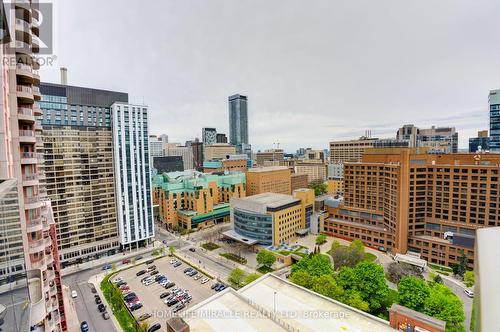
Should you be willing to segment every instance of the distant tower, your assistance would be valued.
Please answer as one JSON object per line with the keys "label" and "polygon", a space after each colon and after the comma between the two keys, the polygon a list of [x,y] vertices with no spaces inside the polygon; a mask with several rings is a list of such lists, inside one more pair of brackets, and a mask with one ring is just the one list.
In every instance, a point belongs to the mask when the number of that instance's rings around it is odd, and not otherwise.
{"label": "distant tower", "polygon": [[248,124],[247,101],[247,97],[242,95],[237,94],[229,97],[229,140],[231,144],[236,146],[236,150],[238,154],[244,153],[244,149],[247,147],[249,142],[248,137]]}

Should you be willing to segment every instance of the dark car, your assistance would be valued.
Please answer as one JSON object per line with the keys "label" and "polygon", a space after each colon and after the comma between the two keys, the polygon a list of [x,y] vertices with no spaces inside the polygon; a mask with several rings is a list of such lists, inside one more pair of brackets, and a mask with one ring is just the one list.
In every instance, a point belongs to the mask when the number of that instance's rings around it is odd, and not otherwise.
{"label": "dark car", "polygon": [[80,326],[82,332],[88,332],[89,330],[89,326],[87,322],[85,321],[83,321]]}
{"label": "dark car", "polygon": [[161,294],[160,295],[160,299],[162,299],[172,294],[169,292],[165,292]]}
{"label": "dark car", "polygon": [[98,293],[97,292],[96,288],[92,285],[89,287],[91,288],[91,292],[94,294]]}
{"label": "dark car", "polygon": [[120,281],[116,283],[116,286],[119,287],[123,285],[127,285],[128,284],[124,281]]}
{"label": "dark car", "polygon": [[156,266],[154,265],[152,265],[148,267],[148,269],[149,271],[154,270],[156,270]]}
{"label": "dark car", "polygon": [[101,301],[100,297],[95,297],[95,303],[98,305],[102,303],[102,299]]}
{"label": "dark car", "polygon": [[160,272],[158,270],[154,270],[150,272],[150,276],[152,276],[157,274]]}
{"label": "dark car", "polygon": [[137,296],[136,295],[133,291],[132,293],[130,293],[124,296],[124,300],[127,301]]}
{"label": "dark car", "polygon": [[214,289],[218,287],[219,285],[220,287],[220,283],[218,282],[214,284],[211,286],[211,289]]}
{"label": "dark car", "polygon": [[110,317],[108,313],[107,312],[103,312],[102,315],[102,316],[104,320],[108,320]]}
{"label": "dark car", "polygon": [[132,261],[129,259],[124,259],[123,261],[122,259],[122,264],[128,264]]}
{"label": "dark car", "polygon": [[169,281],[165,286],[164,285],[165,289],[167,289],[171,288],[175,286],[175,282],[171,281]]}
{"label": "dark car", "polygon": [[145,270],[141,270],[137,272],[136,275],[136,276],[140,276],[145,274],[147,272]]}
{"label": "dark car", "polygon": [[214,288],[216,292],[217,290],[217,292],[221,291],[227,287],[223,284],[219,284],[218,286]]}
{"label": "dark car", "polygon": [[149,313],[145,313],[141,315],[140,315],[138,319],[139,321],[143,321],[153,316]]}
{"label": "dark car", "polygon": [[167,303],[167,307],[168,305],[169,307],[173,305],[178,303],[179,301],[178,299],[174,297],[175,298],[170,299]]}
{"label": "dark car", "polygon": [[139,309],[143,307],[142,303],[137,303],[133,305],[130,308],[131,311],[134,311]]}
{"label": "dark car", "polygon": [[141,279],[141,282],[143,282],[150,277],[149,275],[144,277]]}
{"label": "dark car", "polygon": [[147,261],[146,260],[146,264],[151,264],[155,261],[152,259]]}
{"label": "dark car", "polygon": [[189,271],[188,276],[194,276],[199,273],[198,272],[197,270],[196,270],[194,270],[190,272]]}
{"label": "dark car", "polygon": [[176,267],[175,268],[183,264],[181,263],[183,262],[178,261],[172,265],[174,266],[172,267]]}
{"label": "dark car", "polygon": [[189,248],[189,251],[194,252],[197,250],[194,248]]}
{"label": "dark car", "polygon": [[161,329],[161,325],[160,323],[156,323],[152,325],[147,331],[148,332],[153,332],[158,330]]}
{"label": "dark car", "polygon": [[106,306],[103,304],[99,304],[98,307],[99,312],[101,312],[101,313],[105,311],[106,311]]}
{"label": "dark car", "polygon": [[156,275],[155,277],[155,281],[157,281],[161,279],[166,279],[166,277],[165,276],[160,274],[161,275]]}
{"label": "dark car", "polygon": [[142,256],[138,255],[140,256],[136,256],[135,259],[138,260],[142,259],[144,257]]}
{"label": "dark car", "polygon": [[185,307],[185,304],[181,302],[182,303],[177,304],[173,309],[173,311],[172,309],[173,313],[176,313]]}
{"label": "dark car", "polygon": [[183,270],[185,271],[182,272],[186,273],[194,269],[190,267],[187,268]]}

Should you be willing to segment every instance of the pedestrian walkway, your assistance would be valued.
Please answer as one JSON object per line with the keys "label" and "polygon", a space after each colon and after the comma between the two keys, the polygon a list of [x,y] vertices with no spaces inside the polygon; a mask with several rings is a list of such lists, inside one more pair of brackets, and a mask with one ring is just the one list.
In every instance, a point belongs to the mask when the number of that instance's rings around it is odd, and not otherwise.
{"label": "pedestrian walkway", "polygon": [[62,285],[63,296],[63,300],[65,305],[65,313],[68,330],[68,332],[79,332],[80,330],[79,320],[77,314],[74,301],[70,294],[71,292],[70,288],[66,285]]}

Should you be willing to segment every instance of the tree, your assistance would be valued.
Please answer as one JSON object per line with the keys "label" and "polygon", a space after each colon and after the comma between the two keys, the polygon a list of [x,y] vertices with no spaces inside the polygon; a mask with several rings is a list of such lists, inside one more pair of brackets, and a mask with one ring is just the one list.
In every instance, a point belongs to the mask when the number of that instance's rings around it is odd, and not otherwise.
{"label": "tree", "polygon": [[172,246],[174,245],[169,245],[168,249],[171,256],[172,256],[175,250],[176,249]]}
{"label": "tree", "polygon": [[256,280],[260,277],[260,275],[256,273],[251,273],[246,276],[244,281],[245,285],[250,283]]}
{"label": "tree", "polygon": [[313,287],[314,283],[314,277],[313,277],[305,270],[300,270],[295,272],[291,274],[290,280],[294,283],[303,287],[310,289]]}
{"label": "tree", "polygon": [[319,234],[316,238],[316,243],[317,245],[321,245],[327,242],[327,239],[325,234]]}
{"label": "tree", "polygon": [[256,257],[257,262],[261,265],[265,266],[269,268],[273,265],[276,260],[276,257],[270,252],[266,250],[260,250]]}
{"label": "tree", "polygon": [[423,278],[422,274],[421,269],[413,265],[402,262],[393,262],[389,264],[387,271],[387,279],[393,283],[398,284],[403,277],[408,276],[413,276]]}
{"label": "tree", "polygon": [[340,299],[343,294],[343,290],[342,287],[338,286],[333,276],[334,275],[323,275],[313,279],[312,284],[312,290],[327,297],[335,299]]}
{"label": "tree", "polygon": [[364,253],[359,252],[358,249],[351,247],[340,246],[330,253],[334,262],[334,267],[336,271],[345,266],[348,267],[354,267],[360,262],[364,259]]}
{"label": "tree", "polygon": [[323,181],[319,180],[315,180],[317,181],[314,181],[309,184],[309,188],[313,189],[315,193],[315,196],[319,196],[327,192],[327,186]]}
{"label": "tree", "polygon": [[352,290],[345,291],[343,296],[340,301],[350,306],[366,312],[370,311],[369,303],[363,300],[361,297],[360,293],[356,291],[351,289]]}
{"label": "tree", "polygon": [[459,258],[459,263],[454,266],[455,267],[453,270],[454,274],[459,276],[462,277],[464,276],[468,263],[468,259],[463,249],[461,251],[461,255]]}
{"label": "tree", "polygon": [[426,282],[422,279],[412,276],[404,276],[401,280],[398,285],[399,299],[399,304],[400,304],[414,310],[421,312],[423,311],[425,304],[430,294],[430,289]]}
{"label": "tree", "polygon": [[473,286],[475,282],[475,278],[474,273],[473,271],[466,271],[464,275],[464,282],[467,287],[471,287]]}
{"label": "tree", "polygon": [[244,271],[238,268],[236,268],[232,270],[228,278],[229,283],[236,288],[238,288],[242,286],[246,276]]}
{"label": "tree", "polygon": [[430,295],[426,301],[423,313],[442,320],[446,322],[446,332],[461,332],[465,331],[463,324],[465,318],[463,310],[463,303],[448,287],[442,284],[434,283],[430,286]]}
{"label": "tree", "polygon": [[436,283],[443,284],[443,280],[441,276],[438,274],[436,274],[433,278],[433,282]]}
{"label": "tree", "polygon": [[332,274],[333,270],[329,257],[323,254],[318,254],[311,257],[307,256],[303,258],[292,266],[292,274],[298,271],[303,270],[308,272],[311,276],[318,277],[324,275]]}
{"label": "tree", "polygon": [[350,243],[349,247],[356,250],[362,254],[364,255],[365,251],[364,249],[364,245],[362,241],[357,239],[355,240],[354,240]]}

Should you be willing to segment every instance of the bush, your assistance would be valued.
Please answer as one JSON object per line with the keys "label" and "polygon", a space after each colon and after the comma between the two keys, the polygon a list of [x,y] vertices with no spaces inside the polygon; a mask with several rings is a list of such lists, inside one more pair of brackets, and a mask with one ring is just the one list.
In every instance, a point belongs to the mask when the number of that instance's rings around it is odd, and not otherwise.
{"label": "bush", "polygon": [[276,260],[276,258],[273,253],[270,252],[266,250],[262,250],[260,251],[259,251],[256,257],[257,262],[261,265],[265,266],[269,268],[273,265]]}
{"label": "bush", "polygon": [[327,239],[325,234],[321,234],[316,237],[316,243],[317,245],[321,245],[327,242]]}
{"label": "bush", "polygon": [[220,253],[219,255],[228,259],[236,262],[242,264],[246,264],[247,262],[248,261],[244,258],[235,254],[231,253]]}
{"label": "bush", "polygon": [[136,332],[136,321],[130,314],[124,303],[122,298],[122,294],[117,287],[110,282],[109,279],[112,275],[106,275],[100,284],[100,287],[108,304],[109,304],[113,312],[115,317],[119,323],[121,327],[124,332]]}
{"label": "bush", "polygon": [[363,260],[369,262],[374,262],[377,258],[377,256],[371,253],[365,253],[364,258]]}
{"label": "bush", "polygon": [[475,281],[474,272],[472,271],[466,271],[464,275],[464,282],[467,287],[472,287],[474,285]]}
{"label": "bush", "polygon": [[267,266],[264,265],[257,268],[257,271],[263,274],[264,274],[274,271],[273,269]]}
{"label": "bush", "polygon": [[406,263],[400,262],[393,262],[389,264],[386,277],[390,281],[396,284],[398,284],[403,277],[408,276],[414,276],[419,278],[423,278],[422,274],[421,269],[415,266]]}
{"label": "bush", "polygon": [[205,249],[210,251],[215,250],[219,248],[220,248],[220,246],[212,242],[208,242],[201,245],[201,247]]}

